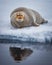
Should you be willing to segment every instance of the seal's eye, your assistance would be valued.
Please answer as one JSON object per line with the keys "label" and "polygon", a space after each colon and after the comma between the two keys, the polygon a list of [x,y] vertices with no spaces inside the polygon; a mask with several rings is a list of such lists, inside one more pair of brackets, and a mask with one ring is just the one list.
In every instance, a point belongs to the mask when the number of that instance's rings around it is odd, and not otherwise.
{"label": "seal's eye", "polygon": [[23,19],[25,17],[22,15],[17,15],[16,18],[19,19]]}

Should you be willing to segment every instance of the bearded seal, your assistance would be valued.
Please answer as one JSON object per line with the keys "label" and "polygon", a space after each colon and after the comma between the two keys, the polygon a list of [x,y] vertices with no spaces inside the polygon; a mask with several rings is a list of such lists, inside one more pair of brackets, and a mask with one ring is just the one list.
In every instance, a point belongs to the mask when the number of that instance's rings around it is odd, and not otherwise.
{"label": "bearded seal", "polygon": [[37,12],[31,9],[23,7],[18,7],[20,8],[17,8],[13,11],[12,12],[10,16],[11,25],[14,27],[19,28],[31,26],[38,26],[43,23],[47,23],[49,21],[47,21]]}

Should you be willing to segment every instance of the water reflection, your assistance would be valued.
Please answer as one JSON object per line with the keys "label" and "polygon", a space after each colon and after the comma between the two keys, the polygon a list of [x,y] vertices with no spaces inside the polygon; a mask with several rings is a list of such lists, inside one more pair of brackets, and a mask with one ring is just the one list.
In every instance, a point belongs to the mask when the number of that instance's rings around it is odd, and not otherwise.
{"label": "water reflection", "polygon": [[19,62],[23,60],[24,59],[25,59],[32,54],[33,51],[29,48],[23,48],[23,49],[19,47],[11,47],[9,48],[11,56],[13,57],[15,61]]}

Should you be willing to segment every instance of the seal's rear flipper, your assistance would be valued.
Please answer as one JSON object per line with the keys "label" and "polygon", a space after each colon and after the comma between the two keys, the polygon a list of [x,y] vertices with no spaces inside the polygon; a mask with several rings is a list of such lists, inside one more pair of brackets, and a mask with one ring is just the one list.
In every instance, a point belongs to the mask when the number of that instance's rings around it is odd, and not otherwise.
{"label": "seal's rear flipper", "polygon": [[41,24],[48,23],[48,21],[43,19],[41,23]]}
{"label": "seal's rear flipper", "polygon": [[48,23],[48,20],[46,20],[45,23]]}

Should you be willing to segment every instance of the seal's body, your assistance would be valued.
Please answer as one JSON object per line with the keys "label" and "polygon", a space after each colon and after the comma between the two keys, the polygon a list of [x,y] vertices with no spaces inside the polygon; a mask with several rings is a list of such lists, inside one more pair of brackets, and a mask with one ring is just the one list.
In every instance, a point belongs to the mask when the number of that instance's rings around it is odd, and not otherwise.
{"label": "seal's body", "polygon": [[28,26],[38,26],[43,23],[46,23],[47,21],[43,19],[41,15],[37,12],[31,9],[26,8],[22,7],[16,9],[11,13],[10,18],[11,16],[11,22],[12,26],[17,27],[15,28],[20,28]]}

